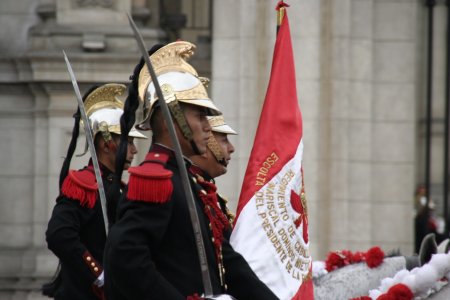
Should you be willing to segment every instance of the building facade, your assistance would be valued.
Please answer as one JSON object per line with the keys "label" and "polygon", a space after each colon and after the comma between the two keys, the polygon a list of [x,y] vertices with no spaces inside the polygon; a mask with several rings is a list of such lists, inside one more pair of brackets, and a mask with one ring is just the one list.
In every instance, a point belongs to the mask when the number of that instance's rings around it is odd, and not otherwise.
{"label": "building facade", "polygon": [[[193,62],[200,74],[211,78],[210,93],[239,135],[231,138],[236,150],[227,175],[218,180],[220,190],[226,191],[235,209],[268,82],[276,30],[275,1],[201,0],[178,1],[172,0],[2,0],[0,7],[0,191],[0,299],[41,299],[38,289],[53,273],[57,264],[56,258],[46,248],[44,233],[57,193],[58,175],[70,136],[76,104],[62,54],[64,49],[71,61],[82,91],[95,83],[126,82],[140,56],[125,14],[129,11],[140,28],[147,45],[182,38],[197,44],[197,53]],[[412,254],[414,233],[414,194],[418,185],[423,184],[424,168],[424,126],[427,12],[421,0],[302,0],[288,2],[291,6],[288,10],[296,64],[298,94],[304,122],[304,172],[309,213],[311,249],[314,258],[323,259],[328,251],[341,249],[364,250],[377,244],[386,250],[399,249],[405,254]],[[432,195],[438,205],[442,185],[443,111],[445,92],[445,47],[446,5],[438,1],[435,10],[435,51],[432,157]],[[140,143],[139,161],[145,155],[149,142]],[[87,161],[86,157],[74,159],[72,166],[77,169]],[[83,138],[79,138],[79,153],[83,147]]]}

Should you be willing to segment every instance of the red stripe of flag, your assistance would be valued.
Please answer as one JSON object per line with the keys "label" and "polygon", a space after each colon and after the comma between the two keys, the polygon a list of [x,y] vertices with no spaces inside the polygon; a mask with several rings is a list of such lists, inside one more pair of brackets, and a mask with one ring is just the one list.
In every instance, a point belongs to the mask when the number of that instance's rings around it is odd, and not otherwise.
{"label": "red stripe of flag", "polygon": [[[289,23],[286,13],[277,36],[274,52],[270,80],[260,118],[254,142],[241,191],[237,209],[237,218],[245,205],[262,186],[257,184],[261,182],[268,182],[294,155],[302,137],[302,118],[298,103],[296,85],[295,67],[291,41]],[[267,174],[264,174],[265,170],[264,162],[271,157],[271,153],[276,153],[280,160],[274,165],[269,168]]]}

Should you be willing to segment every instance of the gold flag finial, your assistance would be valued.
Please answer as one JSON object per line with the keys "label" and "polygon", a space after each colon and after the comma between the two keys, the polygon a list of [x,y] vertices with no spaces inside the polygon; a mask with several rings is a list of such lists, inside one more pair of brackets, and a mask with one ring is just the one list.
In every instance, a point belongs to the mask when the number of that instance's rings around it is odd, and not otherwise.
{"label": "gold flag finial", "polygon": [[282,23],[286,12],[286,7],[289,7],[289,5],[283,1],[282,0],[278,2],[276,7],[277,13],[277,32]]}
{"label": "gold flag finial", "polygon": [[[279,5],[278,9],[277,10],[277,26],[281,26],[282,21],[284,17],[285,11],[285,6]],[[283,4],[283,1],[280,1],[280,4]]]}

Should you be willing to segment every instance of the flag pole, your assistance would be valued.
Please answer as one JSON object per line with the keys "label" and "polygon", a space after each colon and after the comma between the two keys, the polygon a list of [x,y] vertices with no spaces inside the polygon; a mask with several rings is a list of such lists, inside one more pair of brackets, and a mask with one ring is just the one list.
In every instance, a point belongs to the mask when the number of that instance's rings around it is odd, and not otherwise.
{"label": "flag pole", "polygon": [[282,0],[278,2],[276,10],[277,10],[277,35],[282,23],[285,13],[285,7],[288,6],[283,0]]}

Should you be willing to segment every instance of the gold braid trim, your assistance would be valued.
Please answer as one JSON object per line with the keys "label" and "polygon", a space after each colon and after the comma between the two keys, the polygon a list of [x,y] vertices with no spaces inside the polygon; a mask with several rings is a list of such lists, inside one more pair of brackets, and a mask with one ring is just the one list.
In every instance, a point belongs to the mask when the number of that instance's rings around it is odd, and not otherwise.
{"label": "gold braid trim", "polygon": [[225,212],[224,210],[225,215],[226,213],[227,218],[229,221],[231,226],[233,225],[235,218],[235,214],[232,213],[229,209],[227,205],[228,201],[228,199],[220,194],[218,194],[219,203],[220,202],[222,202]]}
{"label": "gold braid trim", "polygon": [[[175,91],[170,87],[172,95],[178,100],[189,100],[208,99],[209,101],[209,97],[205,88],[203,84],[199,83],[198,85],[190,89],[182,91]],[[169,101],[166,97],[168,93],[163,89],[167,86],[171,86],[167,84],[163,84],[161,87],[166,102],[170,102]],[[158,100],[158,98],[155,91],[154,99],[150,105],[151,106],[153,105],[152,104]]]}
{"label": "gold braid trim", "polygon": [[180,106],[178,101],[174,100],[176,101],[172,101],[167,104],[170,111],[173,117],[176,121],[178,124],[184,136],[189,142],[193,141],[193,136],[192,131],[188,123],[187,122],[182,110]]}
{"label": "gold braid trim", "polygon": [[208,117],[208,121],[211,126],[212,127],[216,127],[226,125],[223,115],[220,115],[216,116]]}
{"label": "gold braid trim", "polygon": [[209,140],[208,138],[207,146],[211,151],[218,162],[221,163],[223,162],[225,158],[221,148],[214,136],[212,132],[213,131],[210,131]]}
{"label": "gold braid trim", "polygon": [[86,98],[84,102],[86,113],[88,117],[97,110],[105,108],[116,108],[123,109],[123,103],[116,97],[123,95],[126,89],[125,85],[121,84],[110,83],[101,86],[91,92]]}

